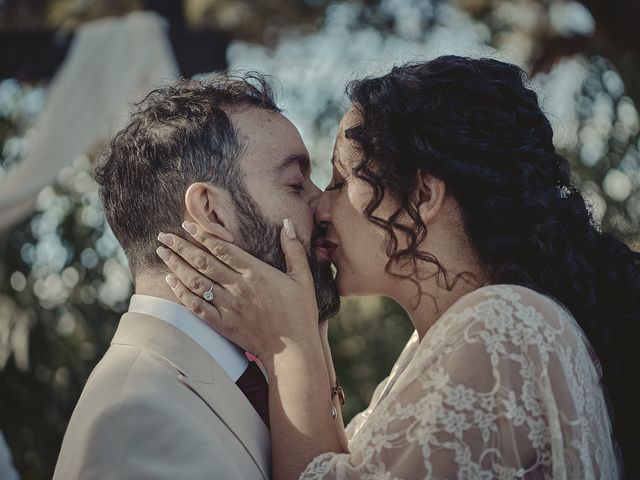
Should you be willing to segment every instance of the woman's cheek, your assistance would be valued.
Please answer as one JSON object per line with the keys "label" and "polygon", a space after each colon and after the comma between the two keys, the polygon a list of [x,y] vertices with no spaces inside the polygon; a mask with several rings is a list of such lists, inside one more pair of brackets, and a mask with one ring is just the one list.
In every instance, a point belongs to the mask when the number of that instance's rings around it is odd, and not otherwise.
{"label": "woman's cheek", "polygon": [[371,186],[363,180],[356,178],[352,178],[347,184],[346,196],[353,209],[358,212],[364,219],[364,212],[369,202],[373,197],[373,190]]}

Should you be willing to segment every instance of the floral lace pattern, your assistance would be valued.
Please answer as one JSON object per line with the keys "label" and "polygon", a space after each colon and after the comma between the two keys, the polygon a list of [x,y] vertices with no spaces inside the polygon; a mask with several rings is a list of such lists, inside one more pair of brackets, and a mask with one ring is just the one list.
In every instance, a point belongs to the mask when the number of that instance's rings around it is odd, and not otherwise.
{"label": "floral lace pattern", "polygon": [[611,435],[610,421],[600,384],[599,366],[582,331],[570,313],[554,300],[526,288],[513,285],[484,286],[462,297],[437,321],[419,343],[417,333],[411,337],[388,378],[378,386],[368,409],[356,416],[347,427],[350,454],[324,453],[315,458],[301,475],[301,479],[475,479],[564,479],[619,478],[620,470]]}

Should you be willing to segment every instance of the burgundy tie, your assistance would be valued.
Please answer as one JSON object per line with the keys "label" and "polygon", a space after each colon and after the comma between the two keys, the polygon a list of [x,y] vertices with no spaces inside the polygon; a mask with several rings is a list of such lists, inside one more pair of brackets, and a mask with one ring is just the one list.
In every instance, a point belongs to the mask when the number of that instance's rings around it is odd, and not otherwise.
{"label": "burgundy tie", "polygon": [[255,362],[250,361],[246,370],[236,382],[237,385],[247,398],[267,426],[269,428],[268,390],[268,385],[262,372]]}

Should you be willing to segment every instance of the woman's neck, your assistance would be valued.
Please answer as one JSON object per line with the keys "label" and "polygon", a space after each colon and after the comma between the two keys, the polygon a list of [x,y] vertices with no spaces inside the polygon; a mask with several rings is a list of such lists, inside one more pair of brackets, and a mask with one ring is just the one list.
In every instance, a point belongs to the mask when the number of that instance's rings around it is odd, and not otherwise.
{"label": "woman's neck", "polygon": [[407,303],[400,302],[401,306],[405,309],[417,332],[421,341],[426,333],[447,310],[459,299],[466,294],[480,287],[480,285],[471,284],[461,280],[451,291],[439,287],[434,291],[433,284],[429,290],[424,287],[423,294],[418,304],[417,301],[417,294],[412,295],[412,298],[408,299]]}
{"label": "woman's neck", "polygon": [[[433,275],[418,281],[422,293],[420,297],[415,283],[408,280],[399,283],[400,287],[393,297],[405,310],[410,318],[421,340],[434,323],[461,297],[489,283],[486,271],[477,262],[467,261],[447,266],[447,278],[452,288],[448,289],[443,275]],[[462,276],[456,279],[456,274],[464,272]]]}

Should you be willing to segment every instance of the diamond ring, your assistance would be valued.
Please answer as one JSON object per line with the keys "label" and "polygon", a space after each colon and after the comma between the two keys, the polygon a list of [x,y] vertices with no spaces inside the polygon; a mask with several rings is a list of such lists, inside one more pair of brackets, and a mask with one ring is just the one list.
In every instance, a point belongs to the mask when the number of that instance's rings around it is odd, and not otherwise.
{"label": "diamond ring", "polygon": [[212,292],[212,290],[214,285],[213,282],[210,288],[210,289],[203,294],[203,298],[207,301],[210,302],[213,300],[214,296]]}

